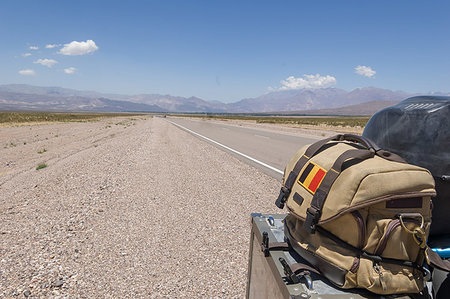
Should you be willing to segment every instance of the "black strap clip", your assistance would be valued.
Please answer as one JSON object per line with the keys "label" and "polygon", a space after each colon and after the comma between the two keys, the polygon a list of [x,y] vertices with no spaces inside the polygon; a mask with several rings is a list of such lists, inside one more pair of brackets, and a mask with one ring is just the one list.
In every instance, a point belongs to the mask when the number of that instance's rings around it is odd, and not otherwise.
{"label": "black strap clip", "polygon": [[277,200],[276,200],[275,204],[278,208],[283,209],[288,196],[289,196],[290,192],[290,191],[287,187],[283,186],[280,191],[280,193]]}
{"label": "black strap clip", "polygon": [[284,258],[280,257],[279,260],[281,264],[283,267],[284,273],[289,281],[295,284],[300,282],[300,281],[296,274],[294,273],[289,265]]}
{"label": "black strap clip", "polygon": [[269,250],[270,252],[269,245],[269,239],[268,234],[267,232],[263,232],[262,236],[261,251],[263,252],[265,257],[268,257],[269,255]]}
{"label": "black strap clip", "polygon": [[316,207],[310,207],[307,209],[306,218],[304,223],[304,227],[310,234],[314,234],[316,230],[316,226],[320,218],[321,212],[320,210],[315,208]]}

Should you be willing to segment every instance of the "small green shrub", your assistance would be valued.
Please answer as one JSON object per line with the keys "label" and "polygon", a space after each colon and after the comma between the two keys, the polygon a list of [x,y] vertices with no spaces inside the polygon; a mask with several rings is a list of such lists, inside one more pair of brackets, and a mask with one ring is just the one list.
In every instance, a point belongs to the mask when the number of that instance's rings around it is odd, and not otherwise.
{"label": "small green shrub", "polygon": [[39,164],[36,168],[36,170],[39,170],[47,167],[48,166],[44,163]]}

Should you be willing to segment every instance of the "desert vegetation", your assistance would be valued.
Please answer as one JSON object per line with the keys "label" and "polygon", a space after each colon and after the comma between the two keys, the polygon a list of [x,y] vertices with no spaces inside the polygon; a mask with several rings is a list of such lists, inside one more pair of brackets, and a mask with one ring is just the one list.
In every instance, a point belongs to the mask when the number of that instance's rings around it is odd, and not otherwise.
{"label": "desert vegetation", "polygon": [[39,170],[47,167],[48,166],[44,163],[39,164],[36,168],[36,170]]}
{"label": "desert vegetation", "polygon": [[320,126],[323,125],[341,127],[364,127],[370,118],[371,117],[357,116],[325,116],[321,117],[301,116],[295,117],[273,116],[265,116],[243,115],[207,115],[191,114],[189,115],[183,115],[183,116],[207,119],[228,120],[236,120],[253,121],[257,123],[289,124],[306,125]]}
{"label": "desert vegetation", "polygon": [[144,115],[139,113],[134,114],[132,113],[74,113],[52,112],[0,112],[0,123],[20,123],[43,122],[79,122],[94,121],[100,119],[109,117],[128,116]]}

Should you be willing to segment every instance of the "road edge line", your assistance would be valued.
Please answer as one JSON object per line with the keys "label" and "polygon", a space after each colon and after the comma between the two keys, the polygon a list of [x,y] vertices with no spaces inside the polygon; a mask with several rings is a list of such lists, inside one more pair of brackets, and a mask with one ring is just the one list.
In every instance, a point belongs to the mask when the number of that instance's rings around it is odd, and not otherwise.
{"label": "road edge line", "polygon": [[258,164],[278,173],[282,175],[284,174],[284,172],[276,168],[256,159],[247,155],[227,146],[220,143],[212,139],[202,135],[185,127],[178,124],[169,120],[167,120],[167,121],[176,126],[188,132],[204,139],[215,144],[224,148],[232,152],[252,161]]}

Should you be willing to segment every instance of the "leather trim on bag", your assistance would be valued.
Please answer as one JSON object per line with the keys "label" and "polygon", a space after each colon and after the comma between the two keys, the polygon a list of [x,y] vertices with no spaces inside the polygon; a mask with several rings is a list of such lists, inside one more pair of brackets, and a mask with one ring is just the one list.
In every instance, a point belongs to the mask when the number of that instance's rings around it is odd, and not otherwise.
{"label": "leather trim on bag", "polygon": [[349,271],[353,273],[356,273],[359,267],[360,263],[360,259],[359,257],[355,257],[353,261],[353,263]]}
{"label": "leather trim on bag", "polygon": [[[434,191],[432,192],[412,192],[401,194],[384,196],[376,198],[371,199],[366,201],[362,204],[360,204],[344,209],[333,216],[326,219],[321,219],[318,224],[321,225],[336,219],[344,214],[366,207],[392,199],[402,198],[421,197],[432,197],[436,195]],[[301,220],[305,222],[305,218],[299,215],[291,208],[287,205],[289,212]]]}

